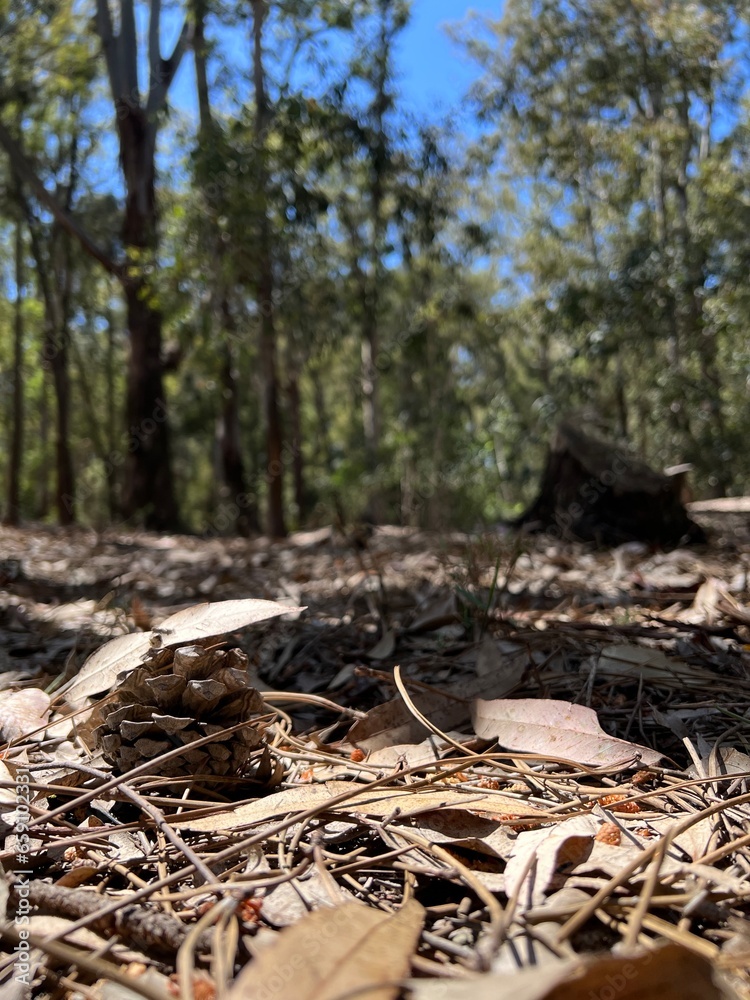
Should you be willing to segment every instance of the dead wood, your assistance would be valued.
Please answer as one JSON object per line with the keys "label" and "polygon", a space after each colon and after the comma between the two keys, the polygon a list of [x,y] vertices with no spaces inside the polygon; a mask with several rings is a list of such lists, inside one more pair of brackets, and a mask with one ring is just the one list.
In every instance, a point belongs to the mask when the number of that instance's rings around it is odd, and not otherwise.
{"label": "dead wood", "polygon": [[562,539],[589,541],[606,547],[636,541],[673,548],[682,541],[693,543],[705,542],[705,533],[688,515],[682,500],[685,490],[686,466],[676,467],[672,474],[659,473],[624,449],[586,434],[566,421],[559,425],[552,439],[537,498],[514,524],[529,531],[545,531]]}

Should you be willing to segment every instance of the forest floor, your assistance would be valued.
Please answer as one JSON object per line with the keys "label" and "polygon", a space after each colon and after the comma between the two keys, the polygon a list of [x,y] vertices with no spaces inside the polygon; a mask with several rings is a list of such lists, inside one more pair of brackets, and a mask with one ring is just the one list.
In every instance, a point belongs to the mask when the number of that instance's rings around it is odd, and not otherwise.
{"label": "forest floor", "polygon": [[[5,876],[0,883],[0,995],[78,998],[255,997],[288,1000],[411,996],[417,1000],[481,998],[750,998],[750,512],[694,512],[710,533],[709,545],[663,553],[632,544],[612,551],[497,533],[474,536],[386,528],[353,540],[328,529],[294,535],[284,542],[73,530],[0,528],[0,854]],[[228,720],[253,729],[254,773],[241,780],[175,777],[173,752],[122,774],[102,755],[89,718],[106,708],[147,650],[160,674],[178,675],[176,648],[197,644],[218,664],[215,637],[225,634],[262,698],[251,715]],[[125,712],[120,741],[139,732]]]}

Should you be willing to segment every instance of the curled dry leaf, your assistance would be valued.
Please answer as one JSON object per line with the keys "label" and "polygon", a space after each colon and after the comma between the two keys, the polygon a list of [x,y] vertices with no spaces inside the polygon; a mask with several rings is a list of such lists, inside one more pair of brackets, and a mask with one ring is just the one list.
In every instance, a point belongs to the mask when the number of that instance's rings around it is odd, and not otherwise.
{"label": "curled dry leaf", "polygon": [[134,668],[154,644],[170,647],[191,644],[203,639],[226,634],[281,615],[302,612],[303,608],[286,606],[273,601],[249,599],[199,604],[183,610],[165,619],[158,628],[146,633],[133,633],[115,638],[91,655],[65,691],[68,702],[75,706],[83,703],[86,698],[109,689],[122,672]]}
{"label": "curled dry leaf", "polygon": [[519,833],[505,871],[505,893],[516,901],[516,912],[523,912],[528,906],[540,904],[555,874],[561,867],[575,865],[588,856],[597,830],[598,822],[592,816],[577,816],[559,823],[552,829],[545,827],[535,830]]}
{"label": "curled dry leaf", "polygon": [[4,693],[0,706],[0,742],[7,742],[18,739],[45,726],[49,714],[50,698],[45,692],[38,688],[28,688],[11,694]]}
{"label": "curled dry leaf", "polygon": [[624,740],[609,736],[601,729],[595,712],[587,707],[558,700],[544,699],[504,699],[488,701],[479,699],[474,703],[473,722],[476,735],[486,739],[496,738],[500,744],[508,749],[566,759],[581,764],[600,766],[624,765],[634,759],[646,765],[656,764],[664,756],[655,751]]}
{"label": "curled dry leaf", "polygon": [[387,913],[356,903],[348,903],[336,908],[315,911],[281,933],[277,942],[262,951],[240,974],[228,994],[228,1000],[273,996],[275,1000],[331,1000],[345,996],[362,995],[371,1000],[393,1000],[400,992],[398,981],[406,975],[424,921],[424,909],[412,899],[394,913]]}
{"label": "curled dry leaf", "polygon": [[727,1000],[730,995],[715,982],[710,962],[676,943],[630,956],[601,957],[585,962],[575,959],[521,972],[515,975],[484,975],[465,980],[451,981],[448,995],[445,981],[413,980],[409,985],[410,1000],[442,1000],[449,995],[452,1000],[497,1000],[508,997],[518,1000],[584,1000],[609,997],[619,1000],[647,1000],[652,997],[661,1000]]}

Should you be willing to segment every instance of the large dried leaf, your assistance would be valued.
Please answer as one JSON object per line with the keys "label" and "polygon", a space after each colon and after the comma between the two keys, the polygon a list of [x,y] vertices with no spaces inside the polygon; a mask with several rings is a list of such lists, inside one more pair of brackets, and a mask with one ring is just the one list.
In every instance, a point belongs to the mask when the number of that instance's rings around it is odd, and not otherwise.
{"label": "large dried leaf", "polygon": [[638,680],[642,679],[657,682],[685,685],[700,685],[712,681],[714,675],[709,671],[667,656],[659,650],[632,644],[615,644],[604,647],[598,658],[596,666],[597,673],[601,674]]}
{"label": "large dried leaf", "polygon": [[65,691],[68,702],[72,705],[80,705],[86,698],[111,688],[121,673],[135,667],[156,641],[168,648],[189,644],[202,639],[225,634],[280,615],[301,612],[303,608],[286,606],[273,601],[248,599],[199,604],[181,611],[169,617],[156,629],[150,632],[130,634],[118,637],[106,644],[91,655]]}
{"label": "large dried leaf", "polygon": [[161,635],[165,646],[194,642],[200,639],[230,633],[268,619],[286,614],[299,614],[305,608],[285,605],[272,601],[257,599],[242,599],[200,604],[182,610],[165,619],[154,631]]}
{"label": "large dried leaf", "polygon": [[388,913],[356,903],[314,912],[280,934],[278,942],[264,950],[241,972],[228,994],[228,1000],[245,1000],[249,997],[272,997],[276,1000],[331,1000],[350,995],[367,996],[368,1000],[392,1000],[401,991],[397,981],[407,974],[425,916],[422,906],[412,899],[394,913]]}
{"label": "large dried leaf", "polygon": [[657,763],[663,755],[652,750],[608,735],[601,729],[595,712],[587,707],[549,699],[518,699],[485,701],[480,699],[475,702],[473,716],[474,729],[478,736],[487,739],[496,738],[500,744],[508,749],[566,759],[577,763],[599,766],[611,766],[634,759],[646,765]]}
{"label": "large dried leaf", "polygon": [[348,814],[352,813],[382,818],[393,814],[397,809],[400,817],[441,809],[462,809],[477,815],[495,818],[501,815],[526,816],[537,816],[538,810],[519,799],[499,793],[488,794],[468,789],[464,791],[451,787],[434,787],[412,790],[407,786],[392,788],[356,786],[344,781],[329,781],[321,785],[303,785],[285,790],[208,817],[193,820],[176,818],[172,821],[175,827],[208,832],[228,831],[314,808],[327,806],[335,796],[348,792],[352,797],[340,803],[331,805],[326,811]]}
{"label": "large dried leaf", "polygon": [[602,957],[585,962],[575,959],[521,972],[515,975],[488,975],[451,981],[449,994],[444,981],[428,980],[415,980],[410,983],[409,994],[411,1000],[443,1000],[447,995],[452,1000],[584,1000],[608,997],[625,1000],[727,1000],[732,994],[720,988],[714,980],[710,963],[687,949],[675,944],[670,944],[638,956]]}

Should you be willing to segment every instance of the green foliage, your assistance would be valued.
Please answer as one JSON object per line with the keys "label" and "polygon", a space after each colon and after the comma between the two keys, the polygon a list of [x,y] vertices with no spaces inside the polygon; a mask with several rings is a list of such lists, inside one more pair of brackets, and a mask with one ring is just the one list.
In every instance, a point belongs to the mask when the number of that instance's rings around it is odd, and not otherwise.
{"label": "green foliage", "polygon": [[[269,120],[259,138],[252,84],[238,64],[247,36],[248,4],[205,3],[206,53],[210,116],[198,126],[173,108],[160,152],[159,253],[131,254],[127,263],[164,319],[165,367],[177,485],[186,525],[195,531],[225,531],[237,499],[222,476],[220,432],[230,395],[234,401],[248,497],[263,506],[268,479],[264,449],[264,376],[258,299],[264,226],[270,231],[287,505],[297,526],[361,515],[377,495],[391,521],[427,527],[471,527],[517,513],[534,494],[551,427],[571,411],[613,437],[631,440],[655,465],[691,460],[702,493],[748,490],[750,262],[750,128],[746,72],[750,34],[746,4],[507,1],[500,22],[470,21],[460,32],[483,69],[464,135],[450,122],[416,120],[405,113],[393,56],[412,6],[405,0],[273,0],[264,30]],[[28,232],[38,235],[43,263],[65,288],[72,406],[69,431],[82,519],[99,524],[114,518],[128,433],[123,421],[127,346],[121,291],[62,232],[28,190],[23,200],[5,157],[0,160],[4,294],[0,301],[0,386],[10,385],[13,316],[12,233],[22,221],[29,273],[24,306],[26,423],[22,499],[24,517],[48,516],[55,429],[53,384],[42,356],[49,325]],[[123,261],[114,122],[102,121],[103,60],[84,8],[70,3],[0,5],[2,119],[81,225],[111,257]],[[375,443],[364,413],[367,338],[373,346],[379,428]],[[7,449],[12,416],[3,394],[0,449]]]}

